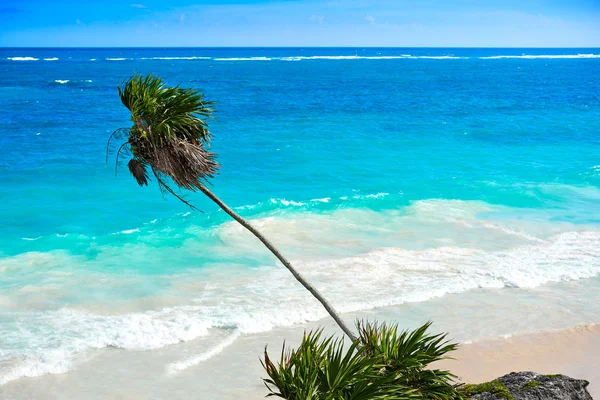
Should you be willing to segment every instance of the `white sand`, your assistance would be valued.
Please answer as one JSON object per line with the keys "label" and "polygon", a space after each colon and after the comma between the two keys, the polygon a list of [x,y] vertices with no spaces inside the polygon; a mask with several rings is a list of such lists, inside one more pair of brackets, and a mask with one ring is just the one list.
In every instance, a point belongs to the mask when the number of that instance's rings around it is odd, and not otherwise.
{"label": "white sand", "polygon": [[[533,289],[481,290],[419,302],[343,315],[350,324],[356,317],[400,322],[403,328],[415,328],[431,318],[435,323],[431,332],[448,332],[459,341],[480,338],[476,343],[462,346],[455,355],[460,361],[447,361],[446,366],[470,384],[485,381],[515,370],[532,370],[542,373],[560,373],[590,381],[590,392],[600,398],[600,327],[585,324],[598,322],[597,304],[600,282],[596,278],[586,283],[582,281],[559,283]],[[273,354],[278,353],[284,340],[293,347],[301,339],[303,330],[323,325],[328,333],[341,333],[331,319],[306,324],[275,328],[267,332],[241,335],[232,339],[232,332],[224,332],[209,343],[203,338],[150,351],[131,351],[109,348],[91,352],[75,362],[70,372],[15,380],[0,387],[0,400],[46,399],[76,400],[115,399],[208,399],[212,400],[263,399],[267,392],[260,378],[265,376],[259,361],[266,343]],[[542,333],[519,335],[506,339],[493,339],[510,332],[531,332],[532,328]]]}
{"label": "white sand", "polygon": [[590,384],[588,390],[593,397],[600,398],[600,325],[584,325],[573,328],[557,331],[520,335],[504,339],[485,341],[461,346],[455,355],[456,360],[449,360],[439,363],[440,367],[451,369],[462,381],[472,383],[484,382],[514,371],[533,371],[545,374],[562,374],[575,378],[588,380]]}

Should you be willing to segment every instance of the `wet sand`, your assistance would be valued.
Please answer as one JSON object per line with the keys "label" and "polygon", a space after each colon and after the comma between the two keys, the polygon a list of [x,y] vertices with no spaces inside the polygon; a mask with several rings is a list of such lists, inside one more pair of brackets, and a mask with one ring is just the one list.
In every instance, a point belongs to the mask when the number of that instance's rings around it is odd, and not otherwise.
{"label": "wet sand", "polygon": [[[103,352],[68,374],[50,375],[35,378],[21,379],[0,387],[0,399],[148,399],[186,399],[191,397],[221,399],[263,399],[267,392],[260,379],[265,376],[257,360],[265,343],[272,341],[273,332],[262,334],[243,336],[229,347],[227,351],[216,355],[211,359],[171,376],[164,368],[174,358],[165,352],[124,352],[114,349]],[[477,383],[493,379],[510,372],[530,370],[547,374],[561,374],[590,381],[588,389],[594,398],[600,397],[600,325],[583,325],[574,328],[513,336],[509,338],[488,340],[462,345],[455,354],[456,360],[446,360],[436,366],[450,369],[466,383]],[[277,337],[298,338],[302,335],[298,327],[277,329]],[[215,370],[219,373],[220,379],[205,379],[214,375]],[[326,324],[326,331],[335,331],[333,324]],[[297,340],[290,340],[289,345],[296,345]],[[234,360],[231,354],[237,354]]]}
{"label": "wet sand", "polygon": [[[600,400],[600,325],[588,325],[599,322],[597,309],[600,281],[594,280],[566,282],[531,289],[481,290],[438,298],[426,302],[408,303],[398,306],[344,314],[344,318],[349,325],[358,318],[383,321],[400,321],[403,328],[414,329],[429,319],[435,321],[431,333],[448,332],[453,340],[475,342],[462,345],[454,355],[457,361],[445,361],[443,367],[450,369],[467,383],[475,383],[492,379],[513,371],[531,370],[546,374],[560,373],[592,382],[588,390]],[[0,399],[50,399],[73,400],[136,399],[167,399],[171,400],[195,398],[216,400],[261,399],[268,393],[260,378],[265,376],[259,361],[267,344],[271,352],[278,354],[284,341],[291,346],[297,346],[303,331],[323,327],[326,333],[340,335],[339,329],[330,318],[309,323],[275,328],[265,332],[239,335],[233,330],[223,330],[217,334],[150,351],[127,351],[111,347],[87,353],[70,366],[71,372],[18,379],[0,386]],[[534,334],[519,334],[503,339],[497,339],[511,332],[529,332]]]}

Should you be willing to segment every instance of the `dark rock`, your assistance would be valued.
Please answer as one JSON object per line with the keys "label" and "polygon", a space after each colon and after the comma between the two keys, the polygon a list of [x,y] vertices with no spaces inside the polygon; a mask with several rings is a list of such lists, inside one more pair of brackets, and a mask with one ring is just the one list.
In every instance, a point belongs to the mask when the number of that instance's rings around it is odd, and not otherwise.
{"label": "dark rock", "polygon": [[468,397],[475,400],[593,400],[586,388],[589,383],[588,381],[575,379],[562,375],[544,375],[533,372],[514,372],[490,382],[476,385],[465,385],[464,390]]}

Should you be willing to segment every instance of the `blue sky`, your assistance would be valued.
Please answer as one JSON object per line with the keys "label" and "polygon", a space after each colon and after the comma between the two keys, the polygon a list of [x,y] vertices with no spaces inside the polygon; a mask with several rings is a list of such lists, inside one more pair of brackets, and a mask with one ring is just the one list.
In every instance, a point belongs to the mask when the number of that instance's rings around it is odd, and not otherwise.
{"label": "blue sky", "polygon": [[98,0],[0,0],[0,46],[108,46],[361,46],[498,47],[600,47],[600,0],[320,0],[230,0],[134,0],[130,1]]}

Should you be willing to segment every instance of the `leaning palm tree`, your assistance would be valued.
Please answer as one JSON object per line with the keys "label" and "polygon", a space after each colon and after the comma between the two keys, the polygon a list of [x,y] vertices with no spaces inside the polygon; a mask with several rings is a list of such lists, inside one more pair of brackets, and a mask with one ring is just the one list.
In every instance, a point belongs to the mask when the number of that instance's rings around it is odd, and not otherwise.
{"label": "leaning palm tree", "polygon": [[131,113],[132,127],[116,129],[109,138],[107,145],[107,162],[112,140],[122,140],[116,151],[117,167],[121,158],[129,159],[127,164],[129,170],[140,186],[147,186],[152,174],[162,192],[171,194],[193,209],[197,208],[174,191],[171,186],[172,182],[181,189],[202,192],[213,201],[224,211],[260,240],[291,273],[323,306],[344,332],[352,341],[356,341],[356,336],[343,321],[339,314],[317,289],[312,286],[292,265],[266,237],[229,207],[207,188],[208,178],[213,178],[220,166],[215,160],[216,154],[207,150],[211,137],[206,120],[212,117],[214,103],[204,99],[203,93],[196,89],[176,87],[167,87],[162,79],[153,75],[142,76],[136,74],[120,86],[118,90],[121,101]]}

